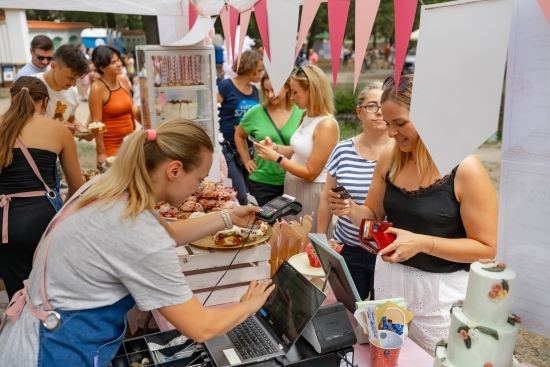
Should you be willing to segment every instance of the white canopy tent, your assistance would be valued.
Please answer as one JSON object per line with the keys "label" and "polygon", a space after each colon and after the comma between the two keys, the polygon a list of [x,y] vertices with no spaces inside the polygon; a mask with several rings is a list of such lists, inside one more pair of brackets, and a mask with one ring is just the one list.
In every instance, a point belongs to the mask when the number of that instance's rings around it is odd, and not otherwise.
{"label": "white canopy tent", "polygon": [[0,0],[0,8],[9,9],[33,9],[46,10],[69,11],[98,12],[103,12],[140,15],[154,15],[177,16],[187,15],[188,0],[97,0],[84,2],[80,0],[56,0],[52,1],[40,0],[27,0],[23,1],[5,0]]}

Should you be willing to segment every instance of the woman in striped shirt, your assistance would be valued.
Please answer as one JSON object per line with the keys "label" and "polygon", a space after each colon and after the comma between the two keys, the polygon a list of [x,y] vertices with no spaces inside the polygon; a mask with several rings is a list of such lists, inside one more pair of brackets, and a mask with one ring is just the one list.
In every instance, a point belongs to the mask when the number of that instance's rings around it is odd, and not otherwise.
{"label": "woman in striped shirt", "polygon": [[[380,107],[381,90],[382,82],[373,82],[363,89],[359,95],[356,112],[361,122],[363,132],[355,137],[342,141],[336,146],[327,163],[328,174],[321,198],[318,210],[318,232],[326,233],[332,220],[332,216],[329,205],[329,191],[336,186],[344,186],[358,205],[363,205],[370,186],[375,165],[382,151],[392,145]],[[376,257],[360,247],[358,237],[359,228],[352,223],[347,216],[339,216],[334,233],[334,239],[345,245],[341,253],[347,264],[361,299],[374,299],[373,288]]]}

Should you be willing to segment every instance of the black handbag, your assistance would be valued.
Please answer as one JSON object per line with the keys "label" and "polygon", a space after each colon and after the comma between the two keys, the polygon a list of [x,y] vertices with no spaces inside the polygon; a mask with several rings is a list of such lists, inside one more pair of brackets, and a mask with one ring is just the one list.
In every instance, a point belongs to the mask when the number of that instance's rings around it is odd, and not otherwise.
{"label": "black handbag", "polygon": [[[237,167],[243,170],[246,170],[246,167],[237,149],[233,148],[233,146],[227,140],[223,140],[225,141],[221,142],[222,146],[226,148],[233,156]],[[248,149],[251,157],[255,157],[254,156],[255,151],[253,147],[249,147]]]}

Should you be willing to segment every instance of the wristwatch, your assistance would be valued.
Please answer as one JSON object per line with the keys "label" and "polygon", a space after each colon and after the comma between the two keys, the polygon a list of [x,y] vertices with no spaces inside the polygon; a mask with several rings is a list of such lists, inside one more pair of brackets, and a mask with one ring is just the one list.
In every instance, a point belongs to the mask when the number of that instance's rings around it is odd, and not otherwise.
{"label": "wristwatch", "polygon": [[284,157],[284,155],[279,155],[279,156],[276,161],[277,164],[280,164]]}

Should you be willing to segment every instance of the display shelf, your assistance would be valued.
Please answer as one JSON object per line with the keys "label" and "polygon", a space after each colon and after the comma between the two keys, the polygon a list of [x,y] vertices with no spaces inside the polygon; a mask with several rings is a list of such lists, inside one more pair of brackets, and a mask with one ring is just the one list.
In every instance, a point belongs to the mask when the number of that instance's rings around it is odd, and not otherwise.
{"label": "display shelf", "polygon": [[166,86],[154,87],[155,92],[168,92],[187,91],[202,91],[202,90],[206,91],[210,90],[210,88],[204,85],[195,85],[191,86]]}
{"label": "display shelf", "polygon": [[[140,80],[140,92],[142,108],[142,123],[145,128],[155,128],[165,120],[185,116],[198,117],[191,120],[204,128],[208,134],[214,147],[214,159],[208,179],[218,183],[221,179],[220,170],[220,156],[219,158],[217,95],[215,60],[213,46],[205,46],[197,45],[181,47],[169,47],[153,45],[136,46],[136,59]],[[170,103],[174,103],[172,107],[166,106]],[[176,85],[176,81],[180,81],[180,85]]]}

